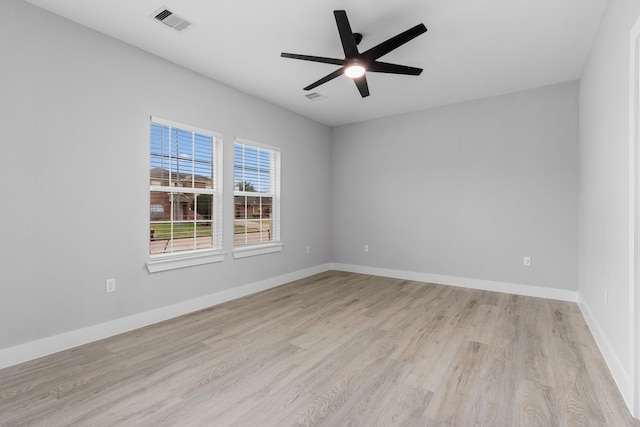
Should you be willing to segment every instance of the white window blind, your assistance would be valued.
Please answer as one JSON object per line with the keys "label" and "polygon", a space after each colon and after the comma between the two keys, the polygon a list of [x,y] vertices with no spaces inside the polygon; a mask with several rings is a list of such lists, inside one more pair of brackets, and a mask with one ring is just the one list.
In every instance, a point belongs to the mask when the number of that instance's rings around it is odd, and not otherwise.
{"label": "white window blind", "polygon": [[234,146],[234,208],[235,212],[234,227],[234,246],[243,247],[280,242],[280,149],[246,140],[236,139]]}
{"label": "white window blind", "polygon": [[222,139],[220,134],[152,117],[150,124],[150,241],[149,250],[151,257],[167,257],[222,249],[222,200],[221,196],[222,184]]}

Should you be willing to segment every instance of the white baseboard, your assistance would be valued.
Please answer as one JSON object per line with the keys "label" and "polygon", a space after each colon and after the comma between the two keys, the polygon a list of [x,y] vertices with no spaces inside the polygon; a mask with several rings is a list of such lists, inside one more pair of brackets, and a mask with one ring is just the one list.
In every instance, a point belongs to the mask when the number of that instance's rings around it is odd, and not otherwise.
{"label": "white baseboard", "polygon": [[332,263],[330,269],[335,270],[380,276],[446,285],[497,292],[574,302],[578,302],[578,295],[577,291],[518,284],[450,276],[400,270],[396,270],[346,264]]}
{"label": "white baseboard", "polygon": [[0,350],[0,369],[48,355],[139,328],[203,309],[290,282],[330,270],[330,264],[324,264],[306,269],[293,272],[204,296],[199,298],[148,311],[92,326],[64,333]]}
{"label": "white baseboard", "polygon": [[590,330],[610,371],[627,406],[632,412],[634,391],[634,382],[632,377],[624,367],[613,348],[607,337],[602,330],[589,306],[580,295],[578,304]]}

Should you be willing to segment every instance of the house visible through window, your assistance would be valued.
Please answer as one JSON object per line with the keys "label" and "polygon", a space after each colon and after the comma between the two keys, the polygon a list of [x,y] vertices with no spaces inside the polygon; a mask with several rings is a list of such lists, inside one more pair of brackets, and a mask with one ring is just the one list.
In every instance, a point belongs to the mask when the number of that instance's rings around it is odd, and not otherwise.
{"label": "house visible through window", "polygon": [[202,130],[156,118],[151,118],[150,133],[150,257],[164,257],[222,249],[221,220],[221,136],[213,132]]}
{"label": "house visible through window", "polygon": [[246,247],[280,242],[280,149],[248,141],[237,139],[234,145],[234,208],[235,212],[234,227],[234,246],[239,247]]}

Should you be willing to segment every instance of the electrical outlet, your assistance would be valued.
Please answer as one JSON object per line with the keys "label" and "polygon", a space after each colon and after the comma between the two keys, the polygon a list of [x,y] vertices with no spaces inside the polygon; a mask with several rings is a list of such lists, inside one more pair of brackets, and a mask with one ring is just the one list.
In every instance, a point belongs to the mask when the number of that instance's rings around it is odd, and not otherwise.
{"label": "electrical outlet", "polygon": [[523,265],[528,267],[531,266],[531,257],[529,257],[525,256],[524,258]]}
{"label": "electrical outlet", "polygon": [[105,283],[105,292],[107,293],[111,293],[116,291],[116,279],[114,278],[112,279],[107,279]]}
{"label": "electrical outlet", "polygon": [[608,293],[607,289],[604,289],[604,304],[606,305],[608,301]]}
{"label": "electrical outlet", "polygon": [[366,254],[369,250],[369,248],[367,244],[365,244],[364,247],[364,251]]}
{"label": "electrical outlet", "polygon": [[310,250],[310,246],[306,246],[306,253],[309,254],[311,249]]}

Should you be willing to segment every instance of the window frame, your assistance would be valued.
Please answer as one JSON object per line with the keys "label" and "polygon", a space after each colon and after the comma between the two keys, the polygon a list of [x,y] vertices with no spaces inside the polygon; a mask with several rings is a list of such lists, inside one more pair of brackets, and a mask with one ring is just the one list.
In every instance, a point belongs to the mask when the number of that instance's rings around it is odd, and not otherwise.
{"label": "window frame", "polygon": [[[234,228],[233,257],[237,259],[266,254],[271,253],[280,252],[284,246],[281,240],[281,149],[278,147],[243,138],[237,137],[234,140],[233,186],[234,210],[236,196],[260,197],[271,197],[271,210],[270,214],[271,224],[271,240],[264,242],[252,244],[236,245],[235,240],[235,229],[236,220],[234,212],[233,224]],[[241,145],[268,151],[270,154],[270,191],[267,193],[244,191],[236,190],[236,169],[235,154],[237,145]]]}
{"label": "window frame", "polygon": [[[212,232],[212,248],[193,249],[156,254],[151,254],[151,236],[148,236],[148,260],[146,264],[148,271],[151,273],[223,261],[225,257],[223,247],[223,135],[217,132],[156,117],[151,115],[148,124],[148,139],[149,149],[148,156],[149,166],[148,219],[149,230],[153,226],[151,215],[152,204],[151,196],[154,192],[158,192],[171,194],[175,192],[175,188],[181,188],[181,193],[200,194],[209,194],[212,198],[211,224]],[[154,124],[180,130],[194,134],[203,135],[211,138],[212,172],[212,183],[211,188],[196,188],[192,181],[192,187],[176,187],[159,185],[150,174],[153,169],[151,145],[152,141],[152,128]],[[198,223],[194,213],[194,223]],[[172,217],[171,222],[176,221]],[[192,171],[192,176],[196,172]]]}

